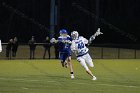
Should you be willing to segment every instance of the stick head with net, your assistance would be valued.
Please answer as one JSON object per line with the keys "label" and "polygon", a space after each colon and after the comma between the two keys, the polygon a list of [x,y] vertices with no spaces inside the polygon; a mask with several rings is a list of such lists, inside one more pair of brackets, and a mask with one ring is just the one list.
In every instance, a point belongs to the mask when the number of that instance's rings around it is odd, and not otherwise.
{"label": "stick head with net", "polygon": [[98,28],[95,34],[95,36],[99,36],[99,35],[103,34],[100,30],[100,28]]}

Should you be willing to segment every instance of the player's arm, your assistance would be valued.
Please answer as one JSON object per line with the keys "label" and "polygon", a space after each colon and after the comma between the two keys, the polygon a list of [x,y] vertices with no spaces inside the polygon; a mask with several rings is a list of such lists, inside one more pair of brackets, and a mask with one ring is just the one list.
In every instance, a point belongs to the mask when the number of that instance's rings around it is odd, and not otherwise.
{"label": "player's arm", "polygon": [[72,41],[70,40],[64,40],[62,41],[63,43],[72,44]]}
{"label": "player's arm", "polygon": [[100,32],[100,28],[98,28],[94,35],[91,36],[88,41],[88,45],[90,45],[91,44],[93,40],[95,40],[96,37],[104,33]]}
{"label": "player's arm", "polygon": [[59,42],[71,44],[72,43],[71,40],[58,40],[60,39],[56,40],[57,39],[53,38],[49,41],[52,43],[59,43]]}
{"label": "player's arm", "polygon": [[72,41],[71,46],[71,50],[76,56],[77,54],[77,53],[74,41]]}
{"label": "player's arm", "polygon": [[72,43],[72,39],[68,34],[67,37],[68,35],[67,40],[63,40],[63,43],[66,43],[71,45]]}
{"label": "player's arm", "polygon": [[50,43],[59,43],[57,42],[59,41],[54,38],[53,37],[50,41]]}
{"label": "player's arm", "polygon": [[0,52],[2,52],[2,48],[1,39],[0,42]]}
{"label": "player's arm", "polygon": [[88,44],[89,41],[85,38],[83,38],[84,40],[84,44]]}

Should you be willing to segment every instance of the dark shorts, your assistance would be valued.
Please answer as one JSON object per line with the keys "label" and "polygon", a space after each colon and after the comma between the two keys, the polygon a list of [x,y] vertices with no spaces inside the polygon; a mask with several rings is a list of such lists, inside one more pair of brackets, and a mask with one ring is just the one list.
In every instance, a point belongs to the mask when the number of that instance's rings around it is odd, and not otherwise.
{"label": "dark shorts", "polygon": [[60,51],[59,56],[60,60],[63,62],[65,62],[67,58],[71,56],[71,53],[61,53]]}

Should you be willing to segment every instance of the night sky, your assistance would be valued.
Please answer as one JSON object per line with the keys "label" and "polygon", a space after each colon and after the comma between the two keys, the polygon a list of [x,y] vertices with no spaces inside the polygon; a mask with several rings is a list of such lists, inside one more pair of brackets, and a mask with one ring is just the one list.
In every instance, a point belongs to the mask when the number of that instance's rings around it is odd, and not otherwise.
{"label": "night sky", "polygon": [[[88,38],[93,34],[94,34],[97,28],[100,27],[102,32],[104,33],[104,35],[97,38],[95,42],[93,43],[106,44],[140,44],[140,38],[139,40],[140,34],[140,0],[57,0],[56,4],[58,5],[58,25],[57,23],[55,32],[58,33],[59,29],[63,28],[68,29],[69,33],[73,30],[77,30],[80,34],[87,38]],[[38,42],[42,42],[45,37],[45,36],[49,35],[50,13],[50,0],[1,0],[0,5],[0,38],[1,38],[3,42],[8,42],[9,39],[14,37],[15,36],[19,37],[19,42],[23,43],[27,43],[31,36],[34,35],[37,41]]]}

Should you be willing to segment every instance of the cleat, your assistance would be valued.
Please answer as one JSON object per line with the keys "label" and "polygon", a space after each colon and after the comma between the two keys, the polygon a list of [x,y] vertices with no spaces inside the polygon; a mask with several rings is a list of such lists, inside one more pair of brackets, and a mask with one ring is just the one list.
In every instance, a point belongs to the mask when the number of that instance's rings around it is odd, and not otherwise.
{"label": "cleat", "polygon": [[74,79],[74,75],[71,75],[71,79]]}
{"label": "cleat", "polygon": [[68,65],[65,61],[65,67],[68,68]]}
{"label": "cleat", "polygon": [[63,68],[64,66],[64,62],[61,62],[62,66]]}
{"label": "cleat", "polygon": [[98,79],[94,76],[93,76],[92,80],[94,80],[94,81]]}

